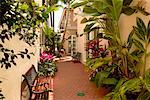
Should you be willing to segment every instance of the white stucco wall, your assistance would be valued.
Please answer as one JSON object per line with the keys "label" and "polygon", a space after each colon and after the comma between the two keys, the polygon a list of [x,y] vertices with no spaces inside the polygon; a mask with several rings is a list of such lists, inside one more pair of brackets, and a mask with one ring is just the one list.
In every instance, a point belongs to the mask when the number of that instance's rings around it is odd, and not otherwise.
{"label": "white stucco wall", "polygon": [[[81,19],[82,21],[83,17],[79,15],[77,15],[77,33],[78,35],[77,40],[76,44],[77,42],[77,52],[80,52],[81,54],[81,61],[84,65],[86,61],[86,39],[87,35],[88,34],[84,33],[84,30],[85,24],[81,24]],[[80,37],[81,34],[82,34],[84,35]],[[78,10],[77,11],[78,13]]]}
{"label": "white stucco wall", "polygon": [[[23,41],[20,41],[18,36],[16,34],[16,36],[9,40],[10,41],[5,41],[4,46],[8,48],[8,49],[12,49],[17,53],[19,51],[21,51],[25,49],[26,47],[29,51],[27,52],[32,52],[34,53],[34,57],[33,54],[30,59],[26,59],[28,58],[26,56],[23,60],[21,57],[17,57],[19,58],[17,59],[16,60],[17,65],[15,66],[10,67],[12,68],[6,69],[4,68],[6,67],[0,68],[0,79],[2,82],[2,84],[0,84],[0,88],[2,89],[2,92],[5,98],[5,100],[21,100],[21,84],[23,77],[22,79],[22,74],[26,73],[29,68],[30,68],[32,64],[37,68],[37,64],[39,57],[39,50],[40,46],[39,43],[40,45],[39,37],[36,41],[34,46],[30,46]],[[38,0],[38,2],[41,2],[41,0]],[[0,57],[2,57],[2,54],[0,54]],[[40,30],[38,30],[36,31],[40,32]],[[41,5],[41,3],[38,4]]]}
{"label": "white stucco wall", "polygon": [[37,63],[39,55],[39,44],[37,40],[36,45],[31,47],[26,44],[22,41],[19,41],[18,37],[17,36],[15,37],[9,41],[6,41],[5,43],[5,47],[6,47],[10,49],[14,49],[15,51],[15,52],[24,50],[26,48],[30,51],[28,52],[32,52],[36,55],[35,56],[31,56],[31,59],[27,59],[27,57],[26,57],[23,59],[20,58],[22,57],[18,57],[18,59],[16,61],[17,65],[16,66],[12,66],[12,67],[8,69],[2,68],[0,68],[0,79],[2,80],[2,84],[1,84],[0,88],[2,88],[3,93],[6,99],[7,100],[20,100],[21,88],[22,74],[23,74],[30,68],[32,64],[36,66],[34,67],[37,67]]}

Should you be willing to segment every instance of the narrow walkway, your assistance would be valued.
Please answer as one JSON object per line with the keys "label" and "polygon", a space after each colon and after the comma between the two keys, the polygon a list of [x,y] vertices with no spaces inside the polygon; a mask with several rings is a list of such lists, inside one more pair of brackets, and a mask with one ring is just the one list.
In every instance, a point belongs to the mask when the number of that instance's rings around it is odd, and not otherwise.
{"label": "narrow walkway", "polygon": [[57,62],[58,71],[55,78],[54,79],[54,100],[102,100],[102,98],[105,92],[103,89],[97,89],[94,83],[93,83],[88,80],[88,76],[86,72],[84,70],[83,65],[79,63],[67,62],[59,62],[58,64]]}

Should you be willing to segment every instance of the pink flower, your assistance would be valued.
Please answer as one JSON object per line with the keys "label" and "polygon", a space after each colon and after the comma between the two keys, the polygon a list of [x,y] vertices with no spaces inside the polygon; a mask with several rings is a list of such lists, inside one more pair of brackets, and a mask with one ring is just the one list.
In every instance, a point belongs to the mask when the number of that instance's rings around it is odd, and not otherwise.
{"label": "pink flower", "polygon": [[40,61],[42,62],[49,61],[53,59],[53,55],[49,53],[43,52],[40,54]]}

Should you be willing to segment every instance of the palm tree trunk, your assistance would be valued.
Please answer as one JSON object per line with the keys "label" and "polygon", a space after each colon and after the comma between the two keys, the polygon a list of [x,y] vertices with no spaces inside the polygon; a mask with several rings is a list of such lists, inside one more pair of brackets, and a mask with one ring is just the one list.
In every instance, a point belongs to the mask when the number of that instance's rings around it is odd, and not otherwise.
{"label": "palm tree trunk", "polygon": [[70,9],[70,0],[68,0],[67,5],[68,5],[66,9],[66,20],[65,27],[63,35],[62,42],[61,41],[62,47],[65,41],[65,37],[67,30],[68,22]]}

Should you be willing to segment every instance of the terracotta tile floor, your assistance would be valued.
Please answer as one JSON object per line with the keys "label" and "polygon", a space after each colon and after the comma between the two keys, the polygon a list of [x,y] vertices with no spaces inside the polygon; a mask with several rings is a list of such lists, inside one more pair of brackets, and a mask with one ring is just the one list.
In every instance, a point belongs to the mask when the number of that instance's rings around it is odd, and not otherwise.
{"label": "terracotta tile floor", "polygon": [[[55,78],[54,79],[54,100],[102,100],[103,95],[107,92],[102,89],[97,89],[94,83],[93,83],[88,80],[88,76],[86,72],[85,72],[82,64],[81,63],[65,62],[59,62],[58,64],[57,62],[58,70],[58,71]],[[85,94],[84,96],[80,96],[76,95],[80,92]]]}

